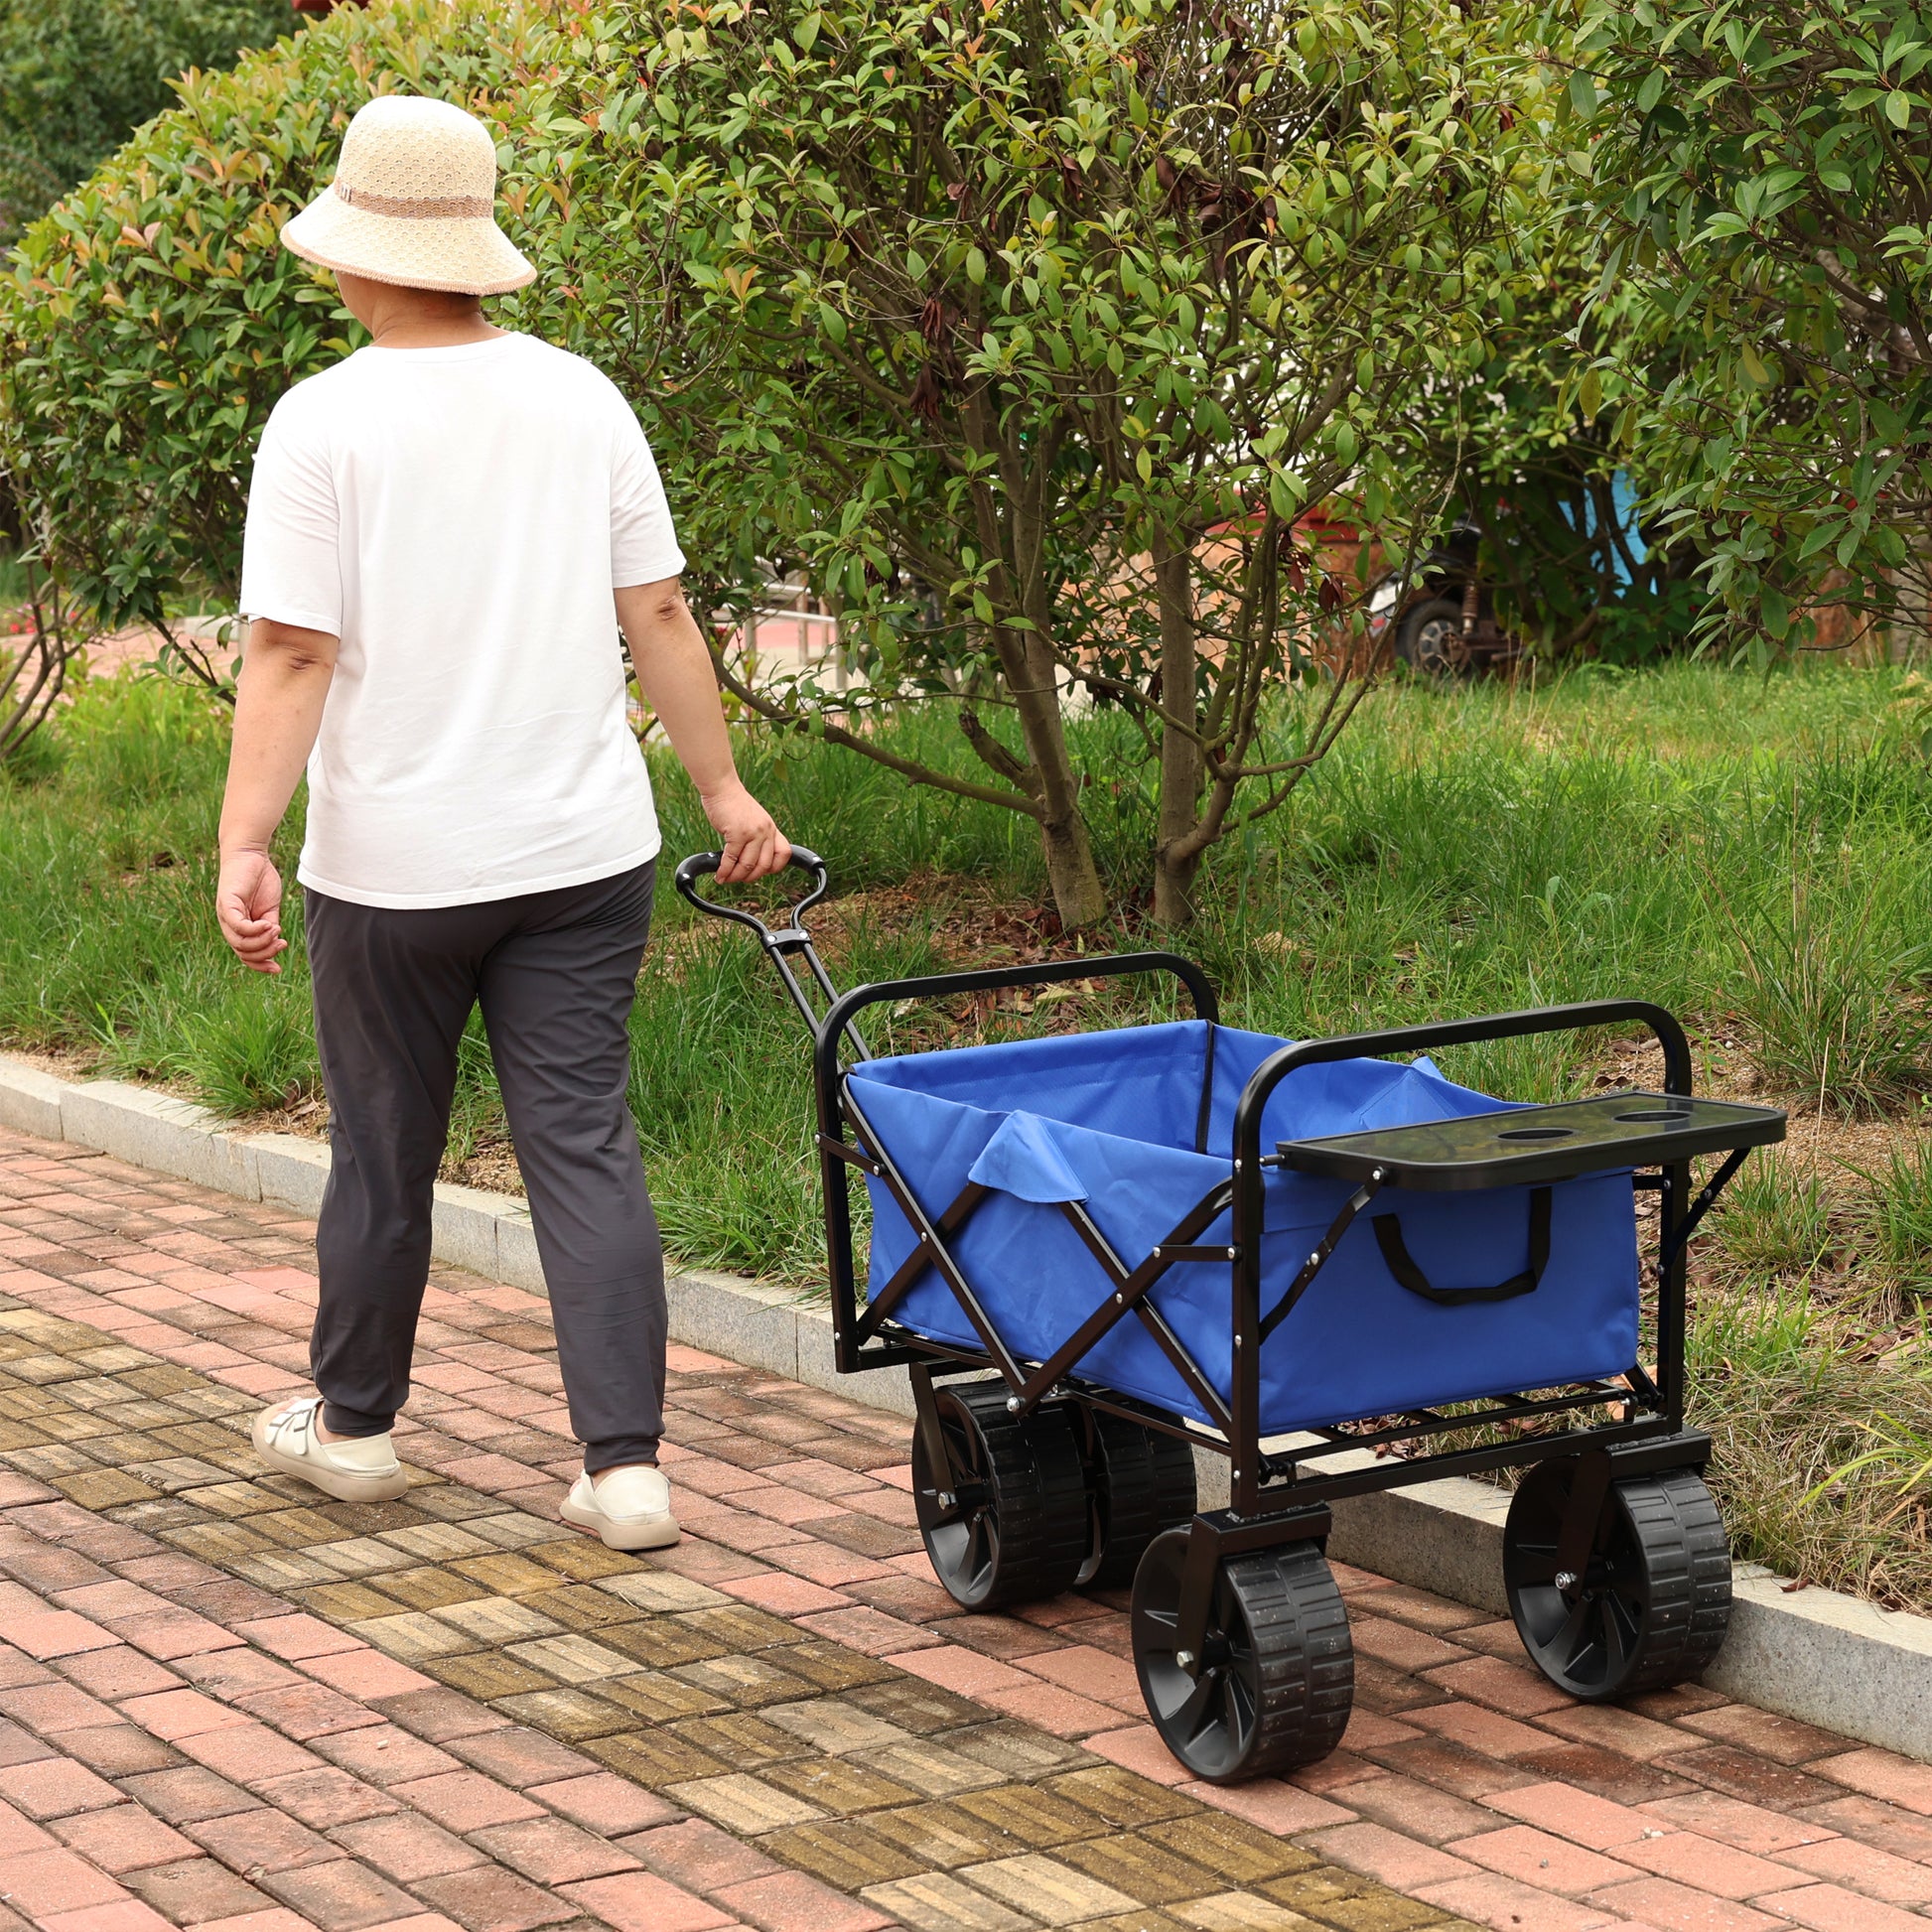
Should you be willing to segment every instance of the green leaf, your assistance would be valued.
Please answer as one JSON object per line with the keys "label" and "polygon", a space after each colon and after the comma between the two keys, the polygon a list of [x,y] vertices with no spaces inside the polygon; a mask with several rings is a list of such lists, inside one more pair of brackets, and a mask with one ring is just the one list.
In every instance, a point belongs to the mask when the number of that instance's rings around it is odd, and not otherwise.
{"label": "green leaf", "polygon": [[1884,104],[1886,117],[1895,127],[1903,129],[1909,124],[1913,99],[1902,89],[1894,88],[1887,93]]}

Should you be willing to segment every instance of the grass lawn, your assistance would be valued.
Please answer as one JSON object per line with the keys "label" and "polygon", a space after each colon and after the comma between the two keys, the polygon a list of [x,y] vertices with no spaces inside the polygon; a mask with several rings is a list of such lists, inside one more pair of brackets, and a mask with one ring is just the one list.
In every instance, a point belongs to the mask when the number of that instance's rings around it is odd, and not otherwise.
{"label": "grass lawn", "polygon": [[[1224,844],[1204,879],[1205,914],[1183,943],[1216,975],[1229,1021],[1292,1036],[1625,992],[1662,1001],[1692,1026],[1704,1088],[1775,1099],[1795,1112],[1788,1149],[1753,1159],[1695,1261],[1695,1415],[1721,1439],[1715,1473],[1738,1551],[1806,1579],[1932,1610],[1932,1364],[1923,1298],[1932,1292],[1932,777],[1886,673],[1821,665],[1762,682],[1703,666],[1576,675],[1544,687],[1381,691],[1286,813]],[[322,1124],[299,939],[281,981],[252,980],[229,961],[207,911],[226,722],[194,693],[123,678],[92,684],[0,782],[0,1042],[78,1066],[169,1082],[232,1113],[313,1132]],[[686,1260],[810,1285],[820,1266],[802,1037],[748,935],[693,919],[669,892],[668,865],[634,1032],[633,1101],[669,1245]],[[1026,823],[924,790],[822,747],[778,759],[768,741],[747,753],[747,774],[792,833],[831,860],[838,894],[815,923],[840,982],[1063,953]],[[1606,1035],[1446,1053],[1453,1075],[1510,1098],[1549,1097],[1656,1074],[1637,1041]],[[1150,773],[1132,762],[1119,719],[1078,720],[1095,839],[1124,903],[1132,898],[1151,818]],[[898,1048],[1137,1017],[1112,995],[887,1017]],[[448,1173],[481,1185],[516,1184],[481,1028],[469,1041]],[[710,842],[680,773],[657,764],[667,862]],[[1146,940],[1131,910],[1093,949]],[[931,753],[938,727],[907,725]]]}

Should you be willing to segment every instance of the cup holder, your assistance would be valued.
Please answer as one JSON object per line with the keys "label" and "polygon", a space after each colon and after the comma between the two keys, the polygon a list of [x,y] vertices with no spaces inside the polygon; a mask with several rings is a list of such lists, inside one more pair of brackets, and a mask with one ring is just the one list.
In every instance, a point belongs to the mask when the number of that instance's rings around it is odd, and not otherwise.
{"label": "cup holder", "polygon": [[1664,1124],[1682,1121],[1690,1118],[1690,1108],[1658,1108],[1618,1113],[1612,1117],[1617,1123],[1638,1124]]}

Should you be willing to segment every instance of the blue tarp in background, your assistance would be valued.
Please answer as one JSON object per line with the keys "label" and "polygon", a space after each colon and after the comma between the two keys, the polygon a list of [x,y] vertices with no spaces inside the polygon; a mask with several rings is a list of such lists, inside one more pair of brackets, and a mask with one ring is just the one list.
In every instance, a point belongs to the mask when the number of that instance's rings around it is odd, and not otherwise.
{"label": "blue tarp in background", "polygon": [[[1233,1110],[1250,1073],[1285,1041],[1217,1027],[1207,1154],[1193,1152],[1209,1027],[1193,1021],[884,1058],[853,1067],[854,1098],[928,1215],[936,1219],[971,1177],[994,1190],[948,1246],[1007,1344],[1023,1361],[1043,1361],[1113,1290],[1056,1202],[1078,1198],[1131,1269],[1230,1171]],[[1505,1302],[1440,1307],[1405,1290],[1388,1274],[1369,1223],[1374,1214],[1396,1212],[1411,1256],[1438,1288],[1502,1282],[1528,1266],[1528,1188],[1431,1194],[1385,1187],[1263,1349],[1261,1382],[1264,1435],[1622,1372],[1636,1362],[1639,1294],[1633,1194],[1627,1171],[1560,1182],[1553,1188],[1550,1260],[1535,1293]],[[1361,1059],[1299,1068],[1274,1091],[1262,1144],[1494,1111],[1503,1103],[1448,1081],[1430,1064]],[[1288,1286],[1352,1189],[1344,1182],[1274,1171],[1265,1179],[1264,1312]],[[1230,1383],[1230,1268],[1193,1262],[1172,1268],[1151,1296],[1224,1400]],[[1084,1379],[1204,1422],[1207,1416],[1138,1319],[1127,1317],[1078,1364]],[[977,1346],[976,1332],[936,1272],[929,1269],[894,1312],[906,1327],[934,1339]],[[876,1293],[917,1245],[909,1224],[881,1182],[870,1179],[874,1214],[870,1283]],[[1226,1213],[1197,1240],[1229,1241]]]}

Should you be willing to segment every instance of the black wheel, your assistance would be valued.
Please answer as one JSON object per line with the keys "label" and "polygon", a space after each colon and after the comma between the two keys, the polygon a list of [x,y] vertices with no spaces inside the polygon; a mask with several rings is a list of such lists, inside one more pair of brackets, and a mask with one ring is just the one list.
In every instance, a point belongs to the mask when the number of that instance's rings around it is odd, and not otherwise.
{"label": "black wheel", "polygon": [[1629,1478],[1610,1485],[1587,1568],[1580,1576],[1560,1580],[1556,1552],[1579,1460],[1568,1456],[1541,1463],[1530,1470],[1511,1503],[1505,1530],[1505,1580],[1512,1616],[1530,1657],[1549,1680],[1579,1700],[1598,1702],[1660,1689],[1697,1677],[1716,1658],[1726,1633],[1731,1595],[1730,1560],[1723,1522],[1710,1492],[1696,1472],[1684,1469]]}
{"label": "black wheel", "polygon": [[1403,616],[1398,626],[1394,646],[1396,656],[1418,674],[1427,678],[1445,681],[1459,677],[1464,667],[1454,651],[1454,641],[1462,632],[1462,606],[1458,599],[1434,598],[1418,603]]}
{"label": "black wheel", "polygon": [[1183,1669],[1175,1647],[1180,1587],[1189,1531],[1166,1531],[1149,1547],[1135,1580],[1132,1614],[1133,1651],[1147,1709],[1170,1751],[1197,1777],[1226,1784],[1314,1762],[1336,1748],[1348,1721],[1354,1682],[1352,1649],[1343,1600],[1318,1547],[1308,1541],[1223,1561],[1215,1577],[1198,1672]]}
{"label": "black wheel", "polygon": [[1198,1506],[1192,1448],[1176,1438],[1089,1408],[1084,1410],[1089,1483],[1089,1552],[1076,1586],[1098,1589],[1131,1587],[1147,1547],[1165,1531],[1186,1525]]}
{"label": "black wheel", "polygon": [[1081,1450],[1073,1420],[1062,1407],[1041,1408],[1023,1418],[1009,1414],[1004,1381],[941,1386],[933,1391],[948,1467],[931,1470],[920,1433],[913,1435],[912,1476],[917,1517],[928,1556],[943,1587],[961,1606],[978,1611],[1054,1595],[1073,1587],[1088,1555],[1088,1508]]}

